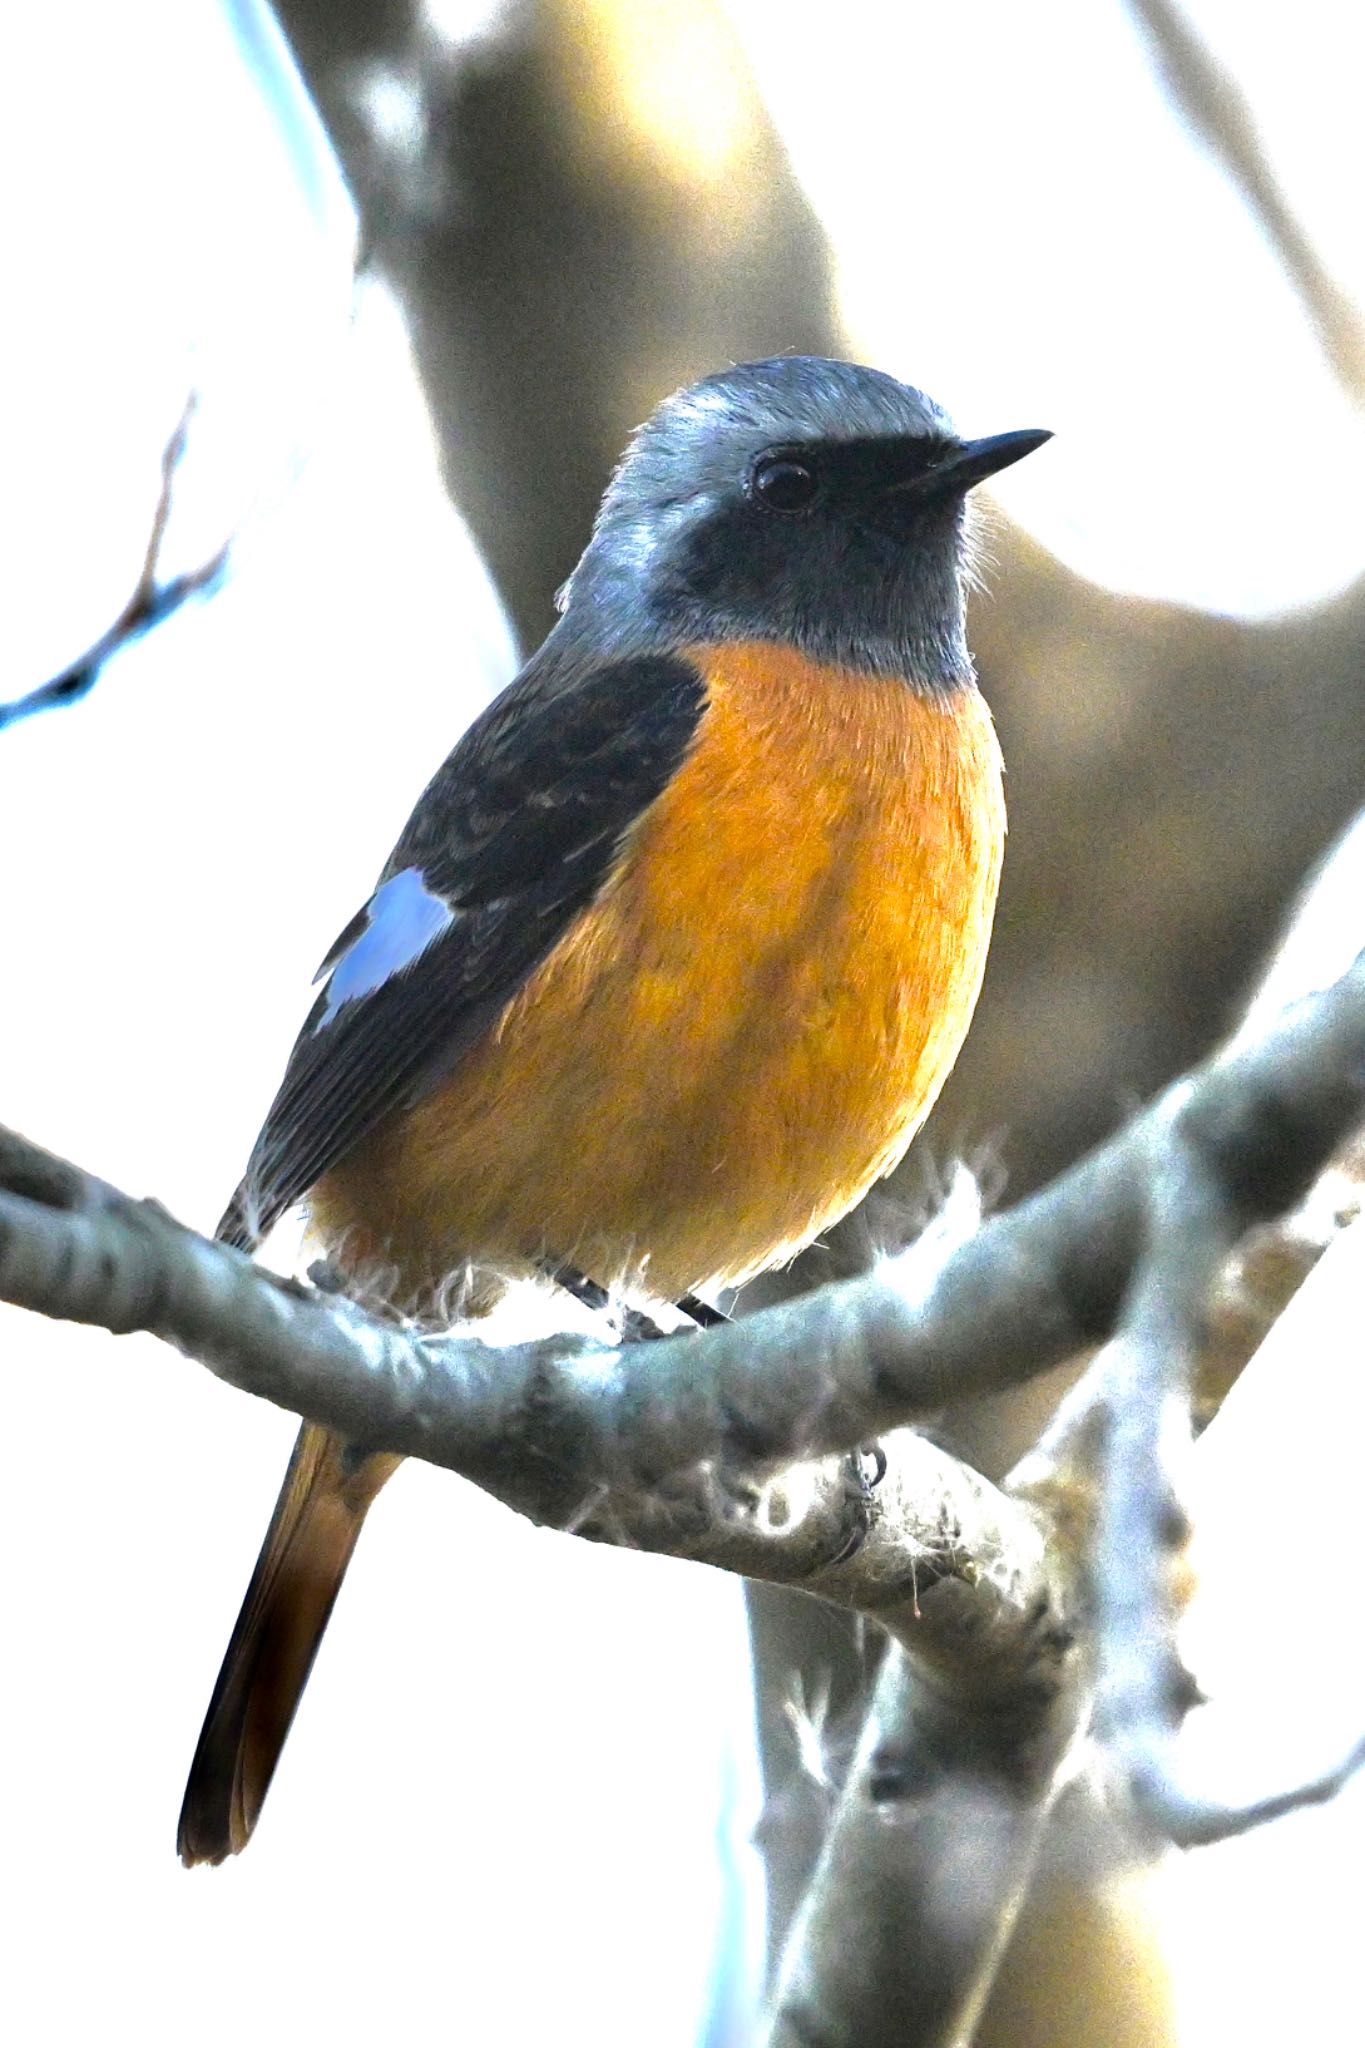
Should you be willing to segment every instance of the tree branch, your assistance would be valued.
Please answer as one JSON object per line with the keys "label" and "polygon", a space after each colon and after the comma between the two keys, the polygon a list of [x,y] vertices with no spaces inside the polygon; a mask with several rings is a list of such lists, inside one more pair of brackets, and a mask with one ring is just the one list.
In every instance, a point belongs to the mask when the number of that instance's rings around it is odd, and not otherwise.
{"label": "tree branch", "polygon": [[[893,1656],[784,1963],[770,2044],[877,2040],[937,2044],[957,2039],[981,1997],[1025,1885],[1035,1844],[1083,1705],[1073,1577],[1090,1550],[1094,1500],[1107,1498],[1095,1572],[1100,1683],[1106,1729],[1146,1819],[1197,1840],[1222,1821],[1203,1801],[1179,1805],[1163,1747],[1189,1693],[1170,1643],[1169,1553],[1180,1527],[1164,1453],[1213,1275],[1248,1225],[1287,1210],[1365,1114],[1365,955],[1337,982],[1219,1053],[1069,1173],[953,1250],[926,1282],[912,1254],[729,1326],[637,1345],[566,1336],[498,1348],[464,1331],[434,1337],[262,1268],[15,1136],[0,1137],[0,1298],[53,1316],[162,1337],[230,1381],[367,1444],[451,1467],[535,1519],[793,1585],[876,1618],[910,1654]],[[1123,1323],[1008,1494],[908,1431],[889,1438],[881,1474],[849,1453],[952,1393],[1011,1384],[1111,1332],[1135,1274]],[[1280,1798],[1242,1816],[1239,1825],[1283,1809]]]}
{"label": "tree branch", "polygon": [[[437,1385],[451,1402],[468,1389],[472,1423],[463,1456],[451,1447],[455,1418],[444,1418],[442,1457],[539,1521],[555,1521],[586,1536],[700,1561],[753,1578],[792,1586],[868,1616],[945,1672],[962,1669],[1008,1693],[1017,1678],[1020,1636],[1049,1604],[1040,1520],[951,1455],[908,1429],[890,1434],[875,1457],[843,1454],[793,1468],[762,1485],[745,1485],[707,1464],[643,1487],[606,1484],[572,1499],[540,1461],[551,1456],[543,1429],[521,1452],[480,1444],[479,1397],[500,1413],[494,1381],[510,1357],[528,1409],[553,1398],[550,1368],[595,1376],[636,1354],[567,1338],[500,1350],[475,1339],[427,1339],[265,1270],[180,1226],[155,1204],[134,1202],[10,1133],[1,1135],[0,1155],[0,1293],[24,1306],[59,1289],[69,1318],[114,1330],[154,1329],[210,1364],[227,1354],[233,1384],[246,1385],[241,1359],[248,1354],[275,1390],[290,1358],[304,1358],[311,1383],[296,1390],[309,1406],[333,1359],[353,1381],[370,1368],[378,1388],[394,1388],[436,1363]],[[363,1398],[315,1417],[373,1444],[382,1413]],[[422,1407],[416,1405],[397,1430],[406,1445],[425,1442]],[[441,1375],[441,1353],[454,1354],[455,1371]],[[428,1384],[420,1400],[442,1399]]]}
{"label": "tree branch", "polygon": [[[455,1469],[535,1519],[573,1527],[606,1494],[639,1495],[702,1463],[760,1478],[796,1459],[850,1450],[957,1397],[1018,1383],[1111,1332],[1146,1235],[1146,1187],[1169,1133],[1171,1097],[1164,1097],[1047,1190],[990,1220],[924,1283],[909,1256],[724,1327],[634,1348],[565,1337],[495,1348],[466,1333],[429,1337],[268,1273],[179,1225],[156,1206],[104,1192],[92,1203],[69,1198],[84,1179],[70,1166],[67,1200],[26,1194],[45,1153],[12,1138],[0,1155],[0,1299],[53,1316],[160,1336],[234,1384],[369,1444]],[[1346,1134],[1365,1120],[1365,958],[1337,982],[1199,1068],[1179,1089],[1185,1117],[1240,1232],[1292,1205]]]}
{"label": "tree branch", "polygon": [[[763,2048],[947,2048],[968,2038],[1024,1893],[1065,1754],[1078,1722],[1081,1702],[1077,1684],[1017,1687],[1012,1703],[936,1689],[908,1657],[893,1649],[883,1666],[855,1762],[810,1886],[792,1926]],[[1049,1621],[1040,1613],[1036,1640],[1045,1669],[1058,1664]]]}

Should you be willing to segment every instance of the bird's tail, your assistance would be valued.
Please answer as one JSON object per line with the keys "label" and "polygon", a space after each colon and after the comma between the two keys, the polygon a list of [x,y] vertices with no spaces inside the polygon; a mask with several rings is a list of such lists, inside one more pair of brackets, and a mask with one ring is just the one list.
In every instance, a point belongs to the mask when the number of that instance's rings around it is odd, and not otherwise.
{"label": "bird's tail", "polygon": [[358,1453],[322,1427],[306,1422],[300,1430],[277,1504],[222,1665],[191,1766],[179,1820],[178,1847],[183,1863],[218,1862],[242,1849],[251,1836],[367,1510],[399,1460],[388,1455]]}

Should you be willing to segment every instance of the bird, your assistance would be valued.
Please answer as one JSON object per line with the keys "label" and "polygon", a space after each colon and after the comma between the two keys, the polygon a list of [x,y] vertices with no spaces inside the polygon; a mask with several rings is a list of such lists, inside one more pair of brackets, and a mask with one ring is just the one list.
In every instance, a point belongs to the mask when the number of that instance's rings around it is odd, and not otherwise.
{"label": "bird", "polygon": [[[722,369],[666,399],[629,441],[541,647],[465,731],[418,801],[368,900],[341,933],[218,1235],[248,1252],[299,1202],[336,1275],[359,1289],[380,1272],[393,1307],[434,1319],[456,1273],[549,1274],[593,1300],[632,1294],[713,1321],[715,1293],[792,1259],[898,1164],[958,1055],[982,982],[1006,836],[1001,753],[965,641],[965,607],[973,563],[967,493],[1051,438],[1041,429],[964,440],[936,402],[885,372],[842,360],[788,355]],[[177,1838],[184,1863],[220,1862],[249,1840],[368,1507],[400,1460],[304,1422],[213,1693],[188,1778]]]}

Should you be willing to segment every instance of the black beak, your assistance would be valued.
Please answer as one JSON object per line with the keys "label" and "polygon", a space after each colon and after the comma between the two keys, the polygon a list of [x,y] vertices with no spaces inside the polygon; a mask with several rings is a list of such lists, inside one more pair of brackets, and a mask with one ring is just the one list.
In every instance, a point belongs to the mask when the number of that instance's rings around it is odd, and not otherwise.
{"label": "black beak", "polygon": [[950,494],[962,494],[976,485],[1035,451],[1052,438],[1050,430],[1022,430],[1000,434],[950,447],[938,461],[892,488],[895,492],[929,499]]}
{"label": "black beak", "polygon": [[932,471],[926,481],[936,494],[940,485],[963,492],[1034,452],[1052,438],[1050,430],[1021,430],[992,436],[966,443]]}
{"label": "black beak", "polygon": [[938,470],[937,474],[952,481],[954,488],[966,490],[1034,452],[1052,438],[1050,430],[1021,430],[997,435],[967,443]]}

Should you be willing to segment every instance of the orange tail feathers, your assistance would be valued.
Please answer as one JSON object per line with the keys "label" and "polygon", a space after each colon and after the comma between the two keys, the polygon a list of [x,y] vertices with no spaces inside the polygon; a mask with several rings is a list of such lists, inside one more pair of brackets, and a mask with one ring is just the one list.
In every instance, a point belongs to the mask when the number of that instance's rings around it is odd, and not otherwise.
{"label": "orange tail feathers", "polygon": [[369,1506],[400,1460],[387,1454],[356,1454],[338,1436],[307,1422],[300,1430],[277,1504],[222,1665],[191,1766],[179,1820],[178,1849],[184,1864],[217,1863],[244,1848],[253,1830]]}

